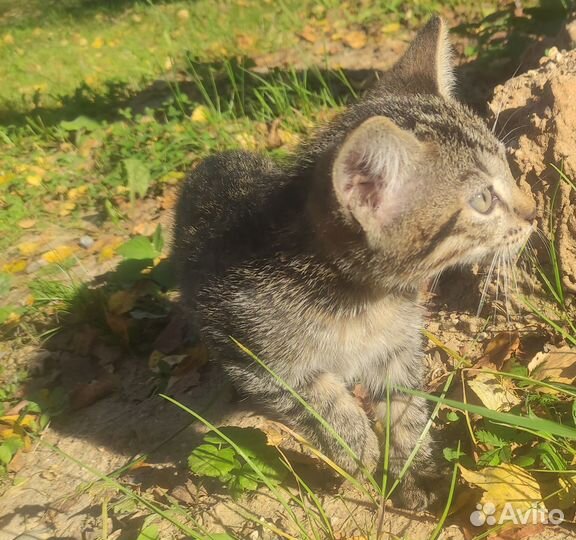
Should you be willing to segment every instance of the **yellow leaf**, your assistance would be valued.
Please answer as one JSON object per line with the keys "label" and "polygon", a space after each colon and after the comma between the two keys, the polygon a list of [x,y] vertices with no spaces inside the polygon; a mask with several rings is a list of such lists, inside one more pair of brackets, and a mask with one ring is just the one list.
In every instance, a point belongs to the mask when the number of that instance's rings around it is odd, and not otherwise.
{"label": "yellow leaf", "polygon": [[13,180],[14,176],[13,174],[3,174],[1,175],[0,176],[0,185],[7,183]]}
{"label": "yellow leaf", "polygon": [[400,23],[396,22],[392,22],[387,24],[386,24],[382,27],[381,32],[385,34],[390,34],[398,32],[401,28],[401,27]]}
{"label": "yellow leaf", "polygon": [[11,261],[13,262],[5,263],[2,267],[2,271],[9,273],[18,273],[22,272],[26,269],[27,265],[26,260],[20,259],[22,260]]}
{"label": "yellow leaf", "polygon": [[527,511],[545,512],[545,507],[542,500],[539,484],[528,472],[520,467],[509,464],[502,464],[496,467],[487,467],[476,472],[460,466],[461,474],[466,481],[480,488],[484,491],[481,501],[484,505],[494,505],[490,513],[496,520],[493,524],[497,522],[500,516],[504,511],[508,512],[511,510],[523,513]]}
{"label": "yellow leaf", "polygon": [[103,262],[107,261],[111,259],[115,256],[116,252],[115,250],[116,246],[107,245],[101,250],[98,258],[99,262]]}
{"label": "yellow leaf", "polygon": [[7,428],[5,429],[0,429],[0,440],[4,439],[5,440],[9,439],[13,437],[17,437],[20,435],[14,431],[15,430],[11,428]]}
{"label": "yellow leaf", "polygon": [[3,42],[6,44],[10,45],[14,43],[14,37],[10,34],[5,34],[3,37]]}
{"label": "yellow leaf", "polygon": [[62,217],[68,216],[74,210],[76,206],[76,203],[72,201],[68,201],[63,203],[59,212],[58,213],[59,216]]}
{"label": "yellow leaf", "polygon": [[71,188],[67,193],[67,198],[71,201],[75,201],[84,195],[88,189],[88,186],[85,185],[74,188]]}
{"label": "yellow leaf", "polygon": [[206,123],[208,120],[208,109],[204,106],[201,105],[196,107],[193,111],[191,116],[191,120],[196,123]]}
{"label": "yellow leaf", "polygon": [[353,49],[360,49],[366,46],[367,42],[367,36],[365,32],[361,31],[353,31],[348,33],[343,36],[343,40],[346,45]]}
{"label": "yellow leaf", "polygon": [[48,263],[62,263],[72,256],[75,251],[75,248],[66,245],[62,245],[43,254],[42,257],[43,260]]}
{"label": "yellow leaf", "polygon": [[254,150],[257,146],[255,137],[251,134],[247,133],[239,133],[234,137],[239,144],[243,149]]}
{"label": "yellow leaf", "polygon": [[100,37],[96,37],[92,43],[92,45],[91,43],[92,48],[99,49],[104,45],[104,40]]}
{"label": "yellow leaf", "polygon": [[282,144],[287,146],[292,147],[296,146],[300,141],[300,136],[292,132],[279,128],[277,132],[280,140]]}
{"label": "yellow leaf", "polygon": [[509,380],[506,380],[489,373],[480,372],[473,378],[468,380],[468,384],[478,397],[484,406],[491,410],[498,411],[507,411],[520,402],[520,400],[514,392]]}
{"label": "yellow leaf", "polygon": [[39,186],[42,182],[42,178],[40,175],[34,174],[32,175],[28,175],[26,178],[26,182],[30,185],[35,186]]}
{"label": "yellow leaf", "polygon": [[32,415],[26,415],[22,417],[18,414],[0,416],[0,423],[14,426],[31,427],[36,427],[36,416]]}
{"label": "yellow leaf", "polygon": [[189,11],[186,9],[179,9],[177,13],[177,18],[182,21],[185,21],[189,19]]}
{"label": "yellow leaf", "polygon": [[160,182],[171,184],[176,184],[185,177],[185,173],[176,171],[172,171],[160,178]]}
{"label": "yellow leaf", "polygon": [[10,324],[17,323],[21,318],[21,314],[16,312],[10,312],[4,321],[4,324]]}
{"label": "yellow leaf", "polygon": [[22,256],[29,256],[35,253],[39,250],[40,246],[38,243],[34,242],[22,242],[16,246]]}

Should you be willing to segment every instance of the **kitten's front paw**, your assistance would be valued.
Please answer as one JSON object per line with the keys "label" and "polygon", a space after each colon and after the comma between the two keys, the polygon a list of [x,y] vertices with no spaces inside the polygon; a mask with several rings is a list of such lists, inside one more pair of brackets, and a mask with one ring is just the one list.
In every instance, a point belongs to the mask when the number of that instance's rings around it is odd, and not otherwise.
{"label": "kitten's front paw", "polygon": [[449,482],[449,477],[444,473],[445,471],[440,469],[432,471],[415,471],[411,470],[407,471],[398,488],[397,493],[393,495],[394,501],[398,506],[409,510],[420,511],[433,508],[444,502],[448,490]]}
{"label": "kitten's front paw", "polygon": [[[380,446],[376,435],[371,428],[361,433],[355,433],[354,440],[347,441],[350,447],[356,454],[365,468],[372,474],[377,467],[380,457]],[[360,468],[356,460],[351,457],[349,452],[340,446],[332,450],[332,458],[335,462],[339,466],[352,476],[358,476]]]}

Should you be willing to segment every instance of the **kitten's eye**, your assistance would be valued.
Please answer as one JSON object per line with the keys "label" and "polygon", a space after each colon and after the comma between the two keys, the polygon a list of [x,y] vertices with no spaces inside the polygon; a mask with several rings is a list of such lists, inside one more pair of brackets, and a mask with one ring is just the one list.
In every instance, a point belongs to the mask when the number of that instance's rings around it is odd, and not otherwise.
{"label": "kitten's eye", "polygon": [[485,189],[470,199],[469,204],[477,211],[483,214],[487,214],[493,209],[496,198],[492,191],[488,188]]}

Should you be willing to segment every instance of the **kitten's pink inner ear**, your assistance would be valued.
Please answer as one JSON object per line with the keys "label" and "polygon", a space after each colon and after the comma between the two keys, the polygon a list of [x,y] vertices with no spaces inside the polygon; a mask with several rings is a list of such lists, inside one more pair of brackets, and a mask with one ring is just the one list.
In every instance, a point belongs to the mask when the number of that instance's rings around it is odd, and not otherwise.
{"label": "kitten's pink inner ear", "polygon": [[421,151],[421,144],[413,134],[398,127],[388,118],[379,116],[368,119],[353,131],[347,138],[339,151],[334,163],[332,177],[335,193],[339,203],[346,214],[351,214],[364,226],[374,220],[382,222],[393,216],[391,209],[395,205],[397,209],[402,207],[402,198],[407,192],[405,183],[414,166],[415,160]]}
{"label": "kitten's pink inner ear", "polygon": [[436,93],[447,99],[454,99],[455,79],[452,62],[453,52],[448,37],[448,32],[445,24],[440,17],[433,17],[417,35],[404,55],[392,69],[393,76],[401,80],[407,91],[429,93]]}

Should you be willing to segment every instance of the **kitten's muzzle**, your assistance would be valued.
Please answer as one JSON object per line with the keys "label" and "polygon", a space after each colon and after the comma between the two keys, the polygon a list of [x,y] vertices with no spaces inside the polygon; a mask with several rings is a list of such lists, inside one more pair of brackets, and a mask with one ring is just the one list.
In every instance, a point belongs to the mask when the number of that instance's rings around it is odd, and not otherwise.
{"label": "kitten's muzzle", "polygon": [[514,211],[517,216],[522,219],[531,223],[531,225],[536,217],[537,213],[537,209],[535,201],[530,197],[526,195],[522,194],[522,198],[514,207]]}

